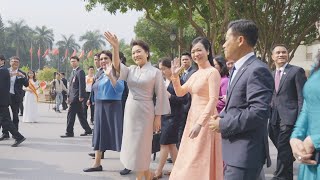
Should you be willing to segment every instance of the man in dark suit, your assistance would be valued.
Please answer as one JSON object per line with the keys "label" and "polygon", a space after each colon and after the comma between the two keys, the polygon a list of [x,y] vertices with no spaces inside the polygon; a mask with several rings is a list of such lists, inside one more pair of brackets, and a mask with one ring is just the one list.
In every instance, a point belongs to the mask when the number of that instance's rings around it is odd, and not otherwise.
{"label": "man in dark suit", "polygon": [[273,179],[276,180],[293,180],[293,163],[294,159],[291,148],[289,143],[291,134],[292,132],[299,113],[301,110],[303,102],[303,97],[302,90],[305,83],[307,79],[305,73],[305,72],[302,68],[288,64],[288,51],[285,45],[279,44],[272,47],[272,58],[275,64],[276,69],[273,73],[275,81],[275,89],[273,93],[272,101],[271,105],[272,111],[270,119],[269,128],[269,136],[278,151],[276,171],[275,171]]}
{"label": "man in dark suit", "polygon": [[[183,68],[184,70],[181,75],[181,79],[185,82],[190,78],[193,73],[197,71],[197,68],[192,65],[192,61],[191,54],[187,52],[181,54],[181,59],[180,57],[181,65],[185,68]],[[177,148],[179,148],[182,137],[184,130],[188,113],[189,110],[191,105],[191,96],[189,93],[186,95],[188,100],[187,100],[185,104],[183,104],[183,114],[179,122],[178,129],[178,139]]]}
{"label": "man in dark suit", "polygon": [[[68,108],[66,100],[67,100],[67,93],[66,91],[62,91],[63,99],[62,104],[63,110],[66,110]],[[65,87],[68,88],[67,84],[68,84],[66,77],[65,79],[65,74],[66,73],[62,72],[59,74],[61,75],[61,79]]]}
{"label": "man in dark suit", "polygon": [[76,56],[72,56],[70,59],[70,63],[73,69],[71,76],[69,85],[68,100],[67,100],[70,105],[67,116],[67,126],[65,135],[60,136],[63,138],[68,137],[73,137],[74,135],[74,128],[75,116],[77,115],[79,120],[82,127],[85,131],[82,135],[81,133],[80,136],[85,136],[93,133],[87,121],[84,116],[82,105],[82,103],[84,100],[86,95],[85,88],[85,74],[83,70],[79,68],[79,58]]}
{"label": "man in dark suit", "polygon": [[[4,67],[5,61],[5,57],[2,55],[0,55],[0,100],[1,98],[0,105],[0,126],[1,126],[12,134],[15,139],[15,143],[11,145],[13,146],[11,147],[16,147],[25,140],[25,137],[21,135],[18,131],[16,127],[10,119],[12,119],[10,117],[9,106],[11,98],[10,93],[10,88],[11,80],[10,74],[8,69]],[[0,141],[4,140],[7,137],[1,136]]]}
{"label": "man in dark suit", "polygon": [[[25,73],[19,69],[20,62],[20,58],[16,56],[14,56],[10,58],[10,66],[9,70],[10,74],[10,95],[11,101],[10,106],[12,111],[13,123],[17,129],[18,131],[19,127],[19,115],[18,117],[19,111],[19,106],[20,104],[23,100],[24,93],[23,86],[28,87],[29,83],[27,77]],[[9,137],[9,133],[7,129],[3,128],[3,134],[2,136],[6,139],[10,138]]]}
{"label": "man in dark suit", "polygon": [[230,78],[225,109],[221,112],[220,116],[213,116],[209,124],[210,128],[217,132],[221,132],[222,140],[222,145],[223,159],[226,165],[224,180],[256,180],[259,176],[263,166],[267,160],[267,166],[270,166],[270,161],[267,134],[267,124],[270,112],[270,105],[274,88],[274,80],[266,64],[256,58],[254,54],[254,47],[258,38],[258,29],[253,21],[241,19],[229,23],[226,35],[226,41],[223,46],[226,59],[233,59],[235,62]]}

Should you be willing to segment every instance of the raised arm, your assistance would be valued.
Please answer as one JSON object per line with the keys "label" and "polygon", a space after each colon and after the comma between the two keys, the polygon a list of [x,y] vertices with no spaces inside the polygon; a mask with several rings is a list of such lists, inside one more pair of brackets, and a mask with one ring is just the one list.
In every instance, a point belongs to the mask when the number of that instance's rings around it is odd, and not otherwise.
{"label": "raised arm", "polygon": [[111,33],[108,31],[104,33],[104,35],[107,41],[109,42],[113,49],[112,58],[112,63],[114,67],[117,72],[120,72],[120,65],[121,61],[120,63],[119,52],[119,43],[118,39],[116,35]]}
{"label": "raised arm", "polygon": [[172,75],[171,79],[176,95],[180,97],[183,96],[188,93],[188,83],[185,83],[182,87],[181,85],[179,76],[179,72],[182,70],[183,66],[180,66],[180,60],[179,58],[175,58],[171,63],[171,67]]}

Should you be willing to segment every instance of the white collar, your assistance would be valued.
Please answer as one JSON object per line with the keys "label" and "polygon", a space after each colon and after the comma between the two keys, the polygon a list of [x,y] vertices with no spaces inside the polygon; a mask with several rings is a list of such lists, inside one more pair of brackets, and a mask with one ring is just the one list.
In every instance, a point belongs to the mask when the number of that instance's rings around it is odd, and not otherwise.
{"label": "white collar", "polygon": [[234,65],[237,71],[252,55],[253,57],[254,53],[255,52],[251,52],[242,57],[237,61],[236,61]]}
{"label": "white collar", "polygon": [[276,69],[277,70],[281,70],[279,71],[284,72],[285,69],[288,64],[288,62],[281,67]]}

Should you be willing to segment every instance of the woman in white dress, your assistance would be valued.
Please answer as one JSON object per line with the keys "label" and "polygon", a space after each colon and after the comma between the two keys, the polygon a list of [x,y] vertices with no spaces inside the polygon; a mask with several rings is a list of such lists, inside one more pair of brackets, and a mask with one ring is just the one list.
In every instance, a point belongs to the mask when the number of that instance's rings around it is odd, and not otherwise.
{"label": "woman in white dress", "polygon": [[[127,169],[136,171],[136,180],[151,180],[153,176],[149,169],[151,160],[152,140],[154,131],[159,131],[161,126],[161,115],[170,114],[170,107],[169,100],[167,96],[167,92],[162,75],[160,70],[152,66],[149,60],[150,56],[149,46],[144,41],[136,40],[131,43],[132,51],[132,58],[136,64],[129,67],[127,67],[120,62],[119,53],[119,42],[116,36],[107,31],[104,35],[113,48],[113,58],[112,63],[117,72],[121,72],[119,79],[126,81],[129,89],[129,94],[125,106],[123,132],[120,160]],[[152,101],[155,95],[155,103]]]}
{"label": "woman in white dress", "polygon": [[37,89],[39,88],[39,84],[37,80],[36,79],[35,72],[31,70],[29,70],[28,73],[29,86],[28,87],[24,87],[25,92],[26,91],[23,103],[24,107],[23,117],[22,121],[28,123],[32,123],[37,122],[38,114],[38,98]]}

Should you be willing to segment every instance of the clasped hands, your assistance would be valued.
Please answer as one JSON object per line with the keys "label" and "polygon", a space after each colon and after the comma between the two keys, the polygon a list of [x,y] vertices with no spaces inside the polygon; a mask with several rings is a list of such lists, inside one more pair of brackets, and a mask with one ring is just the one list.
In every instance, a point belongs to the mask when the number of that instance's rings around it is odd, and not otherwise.
{"label": "clasped hands", "polygon": [[296,138],[292,138],[290,141],[290,144],[292,149],[293,155],[295,158],[295,159],[304,164],[311,165],[316,165],[317,163],[315,160],[311,160],[312,155],[315,150],[313,143],[309,135],[304,141],[301,140]]}
{"label": "clasped hands", "polygon": [[209,123],[209,127],[212,131],[217,132],[221,133],[220,132],[220,130],[219,125],[221,117],[220,119],[219,115],[214,115],[210,117]]}

